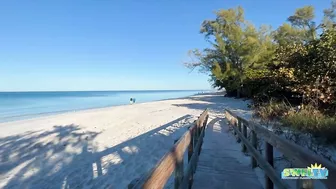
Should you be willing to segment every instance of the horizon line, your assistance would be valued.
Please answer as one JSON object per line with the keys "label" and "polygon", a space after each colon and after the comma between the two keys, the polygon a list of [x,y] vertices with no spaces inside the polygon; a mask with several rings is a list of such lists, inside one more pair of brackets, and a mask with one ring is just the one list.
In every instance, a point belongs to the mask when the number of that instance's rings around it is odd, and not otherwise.
{"label": "horizon line", "polygon": [[13,93],[16,92],[113,92],[130,91],[199,91],[212,90],[216,90],[214,89],[147,89],[143,90],[137,89],[130,90],[132,89],[127,90],[129,89],[125,90],[59,90],[41,91],[37,90],[27,91],[0,91],[0,93],[13,92]]}

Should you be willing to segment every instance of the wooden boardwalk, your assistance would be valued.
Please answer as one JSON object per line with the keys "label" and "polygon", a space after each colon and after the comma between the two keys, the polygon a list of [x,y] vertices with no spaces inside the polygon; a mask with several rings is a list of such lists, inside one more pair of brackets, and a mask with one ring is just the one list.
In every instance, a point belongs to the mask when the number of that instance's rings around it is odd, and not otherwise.
{"label": "wooden boardwalk", "polygon": [[196,171],[192,188],[197,189],[244,189],[248,188],[253,189],[261,189],[263,188],[251,166],[246,161],[246,157],[241,151],[240,144],[238,144],[233,136],[229,131],[229,127],[227,124],[226,119],[222,118],[216,118],[211,120],[206,130],[203,144]]}
{"label": "wooden boardwalk", "polygon": [[[207,108],[195,122],[174,145],[155,166],[140,178],[134,179],[128,188],[137,189],[165,188],[164,187],[174,171],[174,188],[189,188],[191,183],[193,189],[259,189],[263,188],[272,189],[274,188],[283,189],[293,188],[281,179],[280,175],[274,167],[273,147],[277,149],[284,155],[290,158],[294,167],[303,167],[308,166],[313,162],[327,167],[329,172],[328,179],[322,179],[323,184],[328,188],[335,188],[336,182],[336,165],[328,160],[312,153],[298,145],[275,134],[257,123],[251,122],[227,109],[226,108],[224,113],[225,119],[218,115],[214,118],[209,117],[209,112]],[[308,180],[302,180],[296,183],[296,187],[305,188],[312,186],[315,182],[310,179]],[[264,178],[258,178],[253,169],[258,166],[262,169]],[[259,151],[257,143],[259,137],[265,145],[262,155]],[[229,129],[228,120],[233,127],[232,128],[241,141],[240,145],[237,140]],[[188,158],[187,166],[184,168],[184,158],[187,152]],[[250,156],[245,156],[241,151],[248,151]],[[315,188],[322,188],[317,186],[315,184]]]}

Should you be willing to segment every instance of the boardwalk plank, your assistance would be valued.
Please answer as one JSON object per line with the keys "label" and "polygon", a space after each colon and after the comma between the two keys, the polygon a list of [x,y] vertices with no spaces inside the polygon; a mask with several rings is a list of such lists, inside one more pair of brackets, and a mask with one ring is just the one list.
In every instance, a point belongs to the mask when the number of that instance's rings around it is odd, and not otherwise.
{"label": "boardwalk plank", "polygon": [[194,178],[193,189],[247,189],[245,188],[254,189],[261,189],[262,187],[253,169],[247,164],[241,162],[239,158],[244,158],[244,155],[236,145],[230,145],[232,144],[236,144],[236,140],[232,137],[229,137],[230,133],[228,133],[228,126],[225,121],[218,118],[217,119],[214,124],[210,124],[207,128],[202,149]]}

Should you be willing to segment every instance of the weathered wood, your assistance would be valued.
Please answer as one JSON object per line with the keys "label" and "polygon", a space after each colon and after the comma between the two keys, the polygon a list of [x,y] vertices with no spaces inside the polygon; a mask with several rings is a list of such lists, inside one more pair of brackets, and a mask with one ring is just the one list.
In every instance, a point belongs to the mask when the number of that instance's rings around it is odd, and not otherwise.
{"label": "weathered wood", "polygon": [[135,188],[163,188],[173,171],[175,170],[177,162],[182,160],[184,152],[190,142],[191,136],[190,137],[190,132],[186,132],[188,133],[185,133],[171,150],[171,151],[164,156],[155,167],[151,172],[138,182],[134,187]]}
{"label": "weathered wood", "polygon": [[[320,164],[328,169],[329,173],[328,179],[319,180],[324,183],[327,188],[333,188],[336,184],[336,165],[329,161],[300,146],[275,134],[267,129],[256,123],[248,121],[244,119],[239,117],[244,124],[245,123],[248,123],[249,130],[253,130],[259,135],[257,136],[272,145],[273,147],[278,149],[285,157],[291,161],[294,167],[306,167],[310,165],[315,163]],[[233,119],[231,118],[237,119],[238,116],[233,113],[229,110],[225,110],[225,114],[227,118],[231,119],[231,124]]]}
{"label": "weathered wood", "polygon": [[328,187],[331,188],[336,185],[336,165],[327,160],[302,147],[291,142],[276,135],[262,127],[257,125],[253,125],[254,130],[258,133],[258,136],[261,136],[264,140],[268,142],[274,147],[284,154],[285,157],[290,160],[295,167],[306,167],[313,163],[321,164],[325,167],[328,168],[329,174],[328,179],[319,180],[322,182]]}
{"label": "weathered wood", "polygon": [[298,179],[297,182],[297,189],[312,189],[314,188],[314,184],[313,180],[309,179]]}
{"label": "weathered wood", "polygon": [[197,144],[196,132],[194,132],[194,138],[192,142],[193,142],[193,150],[194,148],[193,153],[194,155]]}
{"label": "weathered wood", "polygon": [[195,130],[195,140],[197,140],[198,136],[198,128],[197,127],[198,123],[198,119],[197,121],[196,119],[194,128]]}
{"label": "weathered wood", "polygon": [[[234,134],[238,142],[239,139],[240,138],[236,136],[237,134],[235,130],[233,130],[233,134]],[[232,124],[235,128],[236,127],[238,126],[238,122],[237,121]],[[231,121],[231,123],[232,123],[232,122]]]}
{"label": "weathered wood", "polygon": [[202,147],[202,152],[197,163],[197,169],[194,178],[193,189],[263,189],[262,184],[258,180],[257,176],[250,166],[238,160],[244,156],[239,147],[238,149],[231,145],[227,145],[234,141],[234,139],[230,137],[228,132],[229,126],[222,122],[220,118],[215,119],[211,121],[212,124],[206,130],[204,140]]}
{"label": "weathered wood", "polygon": [[[193,134],[196,132],[193,132],[192,134],[191,132],[192,140],[191,138],[191,143],[189,144],[188,153],[188,167],[190,163],[191,165],[192,163],[192,156],[194,153],[194,146],[195,134]],[[187,170],[186,175],[187,173],[187,177],[184,176],[184,178],[189,178],[187,186],[191,186],[191,185],[193,181],[193,170],[191,169],[189,170]],[[182,183],[183,185],[183,181],[182,179]],[[191,172],[188,172],[189,171]]]}
{"label": "weathered wood", "polygon": [[[176,162],[175,174],[174,183],[174,188],[177,189],[178,189],[181,183],[183,176],[183,156],[182,159],[177,161]],[[175,140],[174,143],[175,144],[178,140]]]}
{"label": "weathered wood", "polygon": [[194,144],[194,153],[192,153],[192,156],[188,164],[187,169],[183,177],[183,179],[182,183],[180,187],[181,189],[190,188],[191,188],[193,180],[193,176],[197,162],[198,156],[201,150],[201,148],[203,141],[204,134],[208,119],[209,116],[207,114],[203,123],[199,137],[196,144]]}
{"label": "weathered wood", "polygon": [[[265,158],[268,163],[273,167],[274,166],[273,151],[273,146],[271,145],[267,142],[265,142]],[[268,189],[273,189],[274,187],[272,180],[270,179],[267,173],[265,175],[265,188]]]}
{"label": "weathered wood", "polygon": [[[195,128],[196,126],[196,131],[195,129],[196,133],[196,140],[199,138],[200,134],[200,117],[199,117],[196,123],[196,124]],[[196,142],[197,144],[197,141]]]}
{"label": "weathered wood", "polygon": [[[243,135],[245,138],[246,140],[247,138],[247,128],[246,124],[243,124],[243,128],[242,126],[243,131]],[[247,151],[246,145],[243,143],[242,144],[242,152],[246,153]],[[240,123],[242,122],[240,121],[239,121]]]}
{"label": "weathered wood", "polygon": [[194,147],[193,149],[194,145],[193,147],[194,143],[193,145],[194,137],[194,133],[196,132],[192,131],[190,132],[192,132],[191,135],[191,140],[189,145],[188,146],[188,162],[190,162],[192,154],[193,154],[193,151]]}
{"label": "weathered wood", "polygon": [[[237,119],[238,127],[239,132],[242,132],[242,123],[240,119]],[[237,137],[237,142],[240,143],[241,141],[239,137]]]}
{"label": "weathered wood", "polygon": [[[204,118],[204,120],[201,130],[200,139],[201,137],[201,142],[200,146],[202,146],[203,142],[203,138],[205,134],[205,131],[208,120],[209,115],[205,115],[207,116]],[[198,153],[199,156],[201,152],[201,151],[199,148]]]}
{"label": "weathered wood", "polygon": [[204,131],[206,129],[208,121],[209,115],[207,114],[204,120],[203,127],[202,127]]}
{"label": "weathered wood", "polygon": [[237,130],[236,131],[239,137],[241,138],[242,142],[243,143],[244,143],[251,154],[257,161],[259,165],[273,182],[276,185],[278,189],[285,189],[290,188],[288,185],[283,182],[279,176],[279,174],[277,174],[273,168],[261,155],[249,142],[243,135],[241,132],[239,132],[237,128],[233,128]]}
{"label": "weathered wood", "polygon": [[[251,143],[253,147],[257,150],[258,150],[257,147],[257,136],[255,132],[255,131],[252,130],[251,133]],[[251,162],[252,168],[256,168],[257,167],[257,163],[256,159],[252,156],[251,157]]]}
{"label": "weathered wood", "polygon": [[[197,134],[202,126],[200,123],[203,124],[208,114],[208,110],[205,110],[201,115],[197,121],[195,122],[196,124],[190,128],[184,134],[176,143],[169,152],[165,154],[154,168],[152,169],[145,175],[135,184],[133,188],[142,189],[146,189],[153,188],[158,189],[163,188],[169,178],[176,168],[181,166],[180,165],[183,160],[184,153],[187,148],[189,148],[190,143],[192,146],[192,138],[194,139],[202,133]],[[192,137],[193,132],[195,135]],[[195,154],[195,149],[194,152]]]}
{"label": "weathered wood", "polygon": [[[188,164],[186,171],[183,177],[182,184],[180,185],[180,189],[184,189],[189,188],[192,186],[192,182],[186,178],[190,178],[190,175],[193,175],[195,171],[196,166],[198,159],[198,153],[201,149],[201,146],[203,142],[203,137],[201,137],[195,147],[194,152],[191,158],[191,160]],[[202,135],[204,135],[205,130],[203,130],[201,134]]]}

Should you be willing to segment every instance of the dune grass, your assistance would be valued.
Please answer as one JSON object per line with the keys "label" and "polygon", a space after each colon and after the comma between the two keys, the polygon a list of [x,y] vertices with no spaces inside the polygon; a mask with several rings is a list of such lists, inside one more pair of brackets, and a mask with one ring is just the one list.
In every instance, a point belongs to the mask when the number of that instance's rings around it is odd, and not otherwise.
{"label": "dune grass", "polygon": [[336,143],[336,116],[331,116],[323,114],[322,112],[316,109],[313,105],[309,105],[297,107],[293,108],[290,104],[283,101],[282,102],[271,100],[270,102],[263,104],[255,109],[255,114],[259,117],[264,121],[279,121],[282,125],[284,127],[305,133],[308,133],[317,138],[321,139],[327,143]]}

